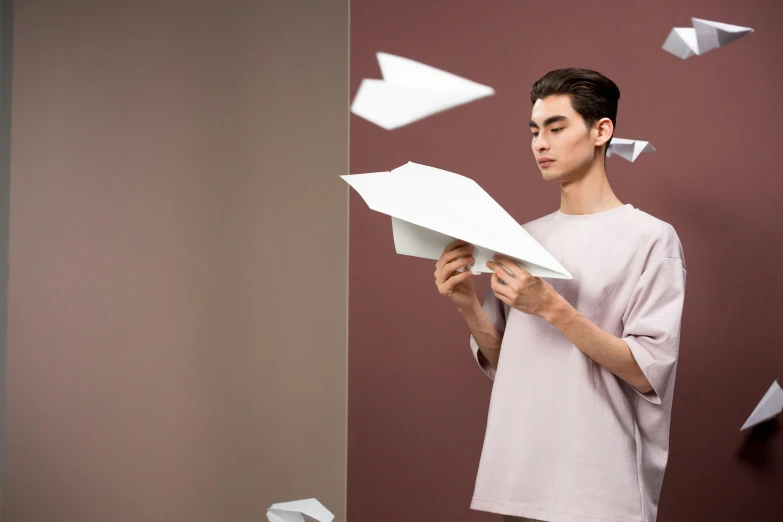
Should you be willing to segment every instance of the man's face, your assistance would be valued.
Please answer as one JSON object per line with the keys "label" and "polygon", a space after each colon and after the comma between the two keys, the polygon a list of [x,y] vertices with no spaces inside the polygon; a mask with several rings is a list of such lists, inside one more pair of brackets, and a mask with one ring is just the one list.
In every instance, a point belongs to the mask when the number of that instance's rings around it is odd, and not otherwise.
{"label": "man's face", "polygon": [[596,152],[595,142],[597,131],[586,127],[585,120],[572,108],[570,95],[552,95],[542,99],[538,99],[533,107],[530,123],[530,128],[532,135],[532,150],[544,180],[563,182],[571,181],[579,178],[587,171],[594,160]]}

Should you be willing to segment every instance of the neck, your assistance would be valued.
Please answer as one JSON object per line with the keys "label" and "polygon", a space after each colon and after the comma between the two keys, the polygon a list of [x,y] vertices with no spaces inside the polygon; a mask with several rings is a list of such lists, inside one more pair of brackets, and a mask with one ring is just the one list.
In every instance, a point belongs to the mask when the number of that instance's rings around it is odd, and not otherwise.
{"label": "neck", "polygon": [[561,182],[561,199],[560,212],[565,214],[578,215],[591,214],[610,210],[624,205],[614,194],[607,179],[603,156],[595,160],[585,174],[569,181]]}

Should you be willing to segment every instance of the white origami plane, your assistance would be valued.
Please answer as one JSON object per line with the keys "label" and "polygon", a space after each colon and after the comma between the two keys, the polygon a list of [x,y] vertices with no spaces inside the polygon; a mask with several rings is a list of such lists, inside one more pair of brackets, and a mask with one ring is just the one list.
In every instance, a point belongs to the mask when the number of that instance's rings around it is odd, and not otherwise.
{"label": "white origami plane", "polygon": [[652,152],[657,150],[649,142],[645,141],[616,138],[613,137],[609,146],[607,153],[607,157],[610,157],[616,154],[631,162],[635,161],[642,152]]}
{"label": "white origami plane", "polygon": [[673,28],[662,47],[666,51],[682,59],[686,59],[695,55],[701,55],[709,51],[726,45],[754,31],[752,28],[739,26],[695,18],[691,17],[693,28]]}
{"label": "white origami plane", "polygon": [[563,279],[572,279],[571,275],[565,268],[474,181],[466,177],[436,168],[410,162],[392,171],[340,176],[356,190],[372,210],[391,216],[396,253],[437,260],[446,246],[456,238],[475,245],[473,273],[492,273],[486,264],[497,253],[513,258],[533,276]]}
{"label": "white origami plane", "polygon": [[461,77],[409,59],[385,53],[376,53],[384,80],[363,79],[352,104],[351,112],[387,130],[392,130],[445,110],[495,94],[492,88]]}
{"label": "white origami plane", "polygon": [[740,430],[741,431],[771,419],[783,411],[783,390],[776,380],[753,411],[750,416]]}
{"label": "white origami plane", "polygon": [[313,520],[320,522],[332,522],[334,515],[315,498],[307,499],[289,502],[273,504],[267,511],[267,517],[269,522],[309,522]]}

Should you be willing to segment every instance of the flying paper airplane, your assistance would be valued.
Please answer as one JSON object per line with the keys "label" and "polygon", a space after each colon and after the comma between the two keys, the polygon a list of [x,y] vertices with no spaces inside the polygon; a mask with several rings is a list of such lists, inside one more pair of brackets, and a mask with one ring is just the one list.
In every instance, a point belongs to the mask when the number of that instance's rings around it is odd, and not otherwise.
{"label": "flying paper airplane", "polygon": [[318,522],[332,522],[334,515],[315,498],[307,499],[289,502],[273,504],[267,511],[267,517],[269,522],[308,522],[314,520]]}
{"label": "flying paper airplane", "polygon": [[693,28],[676,28],[672,29],[662,47],[666,51],[682,59],[686,59],[695,55],[701,55],[711,50],[722,47],[754,31],[752,28],[716,22],[691,17]]}
{"label": "flying paper airplane", "polygon": [[437,260],[446,246],[457,238],[476,247],[473,273],[493,273],[485,264],[497,253],[510,257],[534,276],[564,279],[572,279],[571,275],[565,268],[474,181],[466,177],[436,168],[410,162],[389,172],[348,175],[340,176],[356,190],[372,210],[391,216],[396,253]]}
{"label": "flying paper airplane", "polygon": [[352,104],[351,112],[387,130],[391,130],[411,123],[426,117],[494,94],[494,90],[490,87],[474,82],[453,74],[406,58],[384,53],[376,54],[384,80],[370,79],[363,79]]}
{"label": "flying paper airplane", "polygon": [[613,137],[607,151],[607,157],[610,157],[616,154],[631,162],[635,161],[642,152],[652,152],[657,150],[649,142],[645,141],[616,138]]}
{"label": "flying paper airplane", "polygon": [[758,424],[771,419],[783,411],[783,390],[776,380],[753,411],[750,416],[740,430],[741,431]]}

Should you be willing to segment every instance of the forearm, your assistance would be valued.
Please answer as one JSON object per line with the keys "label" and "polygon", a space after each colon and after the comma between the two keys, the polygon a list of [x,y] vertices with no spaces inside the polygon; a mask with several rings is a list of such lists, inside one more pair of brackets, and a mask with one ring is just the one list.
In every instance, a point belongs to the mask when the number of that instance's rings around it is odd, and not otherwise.
{"label": "forearm", "polygon": [[605,331],[574,309],[566,300],[561,298],[543,314],[544,318],[554,326],[579,349],[594,361],[607,369],[642,393],[652,392],[652,387],[637,363],[628,345],[621,339]]}
{"label": "forearm", "polygon": [[458,309],[463,318],[466,322],[479,348],[480,352],[484,357],[492,368],[497,368],[502,339],[502,333],[497,330],[487,316],[478,300],[476,298],[473,303],[464,309]]}

